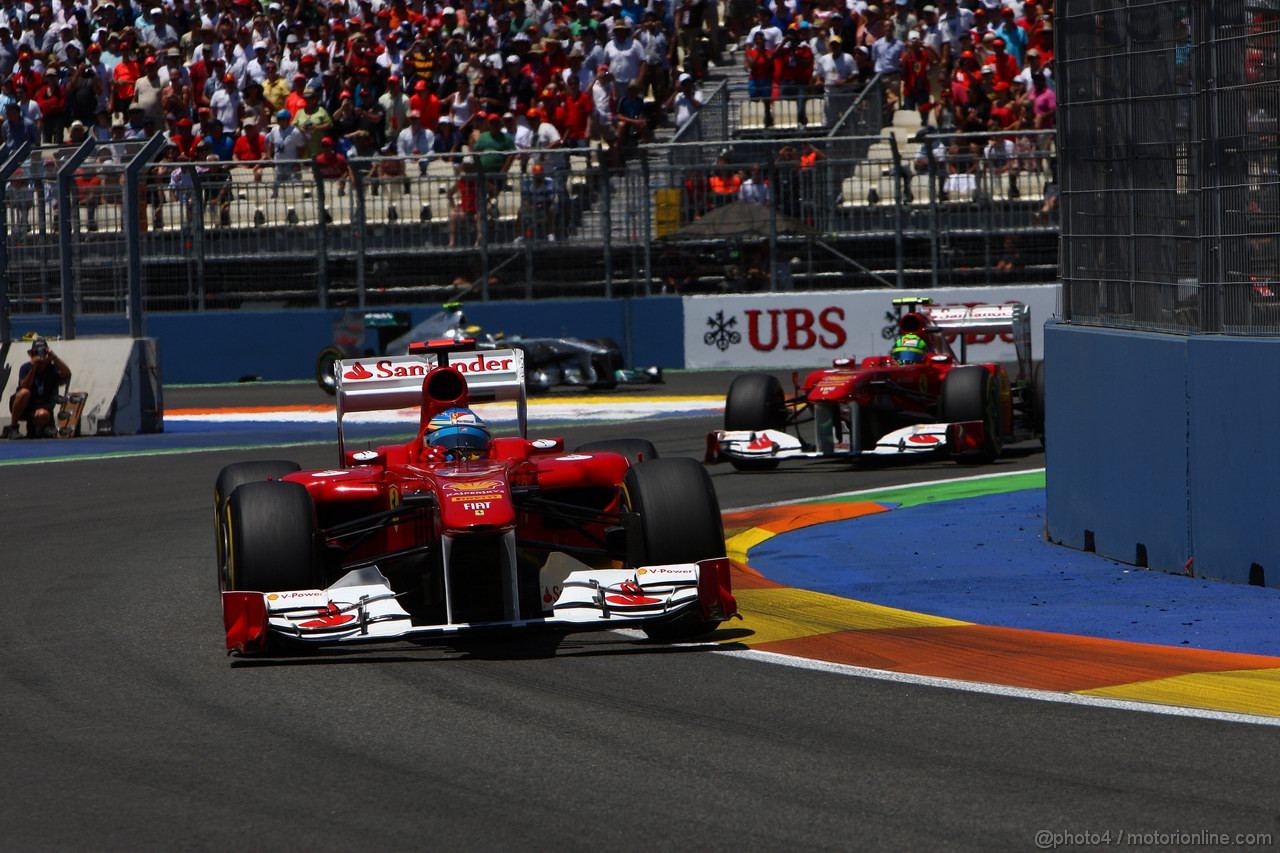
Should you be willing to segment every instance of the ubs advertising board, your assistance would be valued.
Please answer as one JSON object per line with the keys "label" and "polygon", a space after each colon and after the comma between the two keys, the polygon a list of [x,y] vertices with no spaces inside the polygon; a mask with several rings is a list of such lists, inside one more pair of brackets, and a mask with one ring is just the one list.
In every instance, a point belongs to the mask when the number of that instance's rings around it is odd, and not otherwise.
{"label": "ubs advertising board", "polygon": [[[829,365],[832,358],[887,354],[896,333],[893,298],[916,295],[928,296],[936,307],[1021,302],[1030,308],[1033,332],[1032,353],[1038,360],[1043,347],[1043,323],[1056,312],[1059,285],[1030,285],[988,288],[949,288],[924,291],[872,290],[684,297],[685,366],[689,368],[812,367]],[[1010,335],[976,335],[967,335],[967,356],[970,361],[1012,361],[1016,358]],[[951,342],[959,355],[958,341]]]}

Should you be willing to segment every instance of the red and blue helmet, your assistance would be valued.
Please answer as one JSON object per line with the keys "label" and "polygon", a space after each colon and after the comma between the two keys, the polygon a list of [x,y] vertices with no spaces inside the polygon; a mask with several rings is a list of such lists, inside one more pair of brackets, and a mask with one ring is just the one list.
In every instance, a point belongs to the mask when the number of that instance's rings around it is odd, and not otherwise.
{"label": "red and blue helmet", "polygon": [[491,447],[491,436],[482,419],[467,408],[451,408],[436,414],[429,422],[424,440],[427,446],[444,450],[444,460],[453,462],[487,458]]}

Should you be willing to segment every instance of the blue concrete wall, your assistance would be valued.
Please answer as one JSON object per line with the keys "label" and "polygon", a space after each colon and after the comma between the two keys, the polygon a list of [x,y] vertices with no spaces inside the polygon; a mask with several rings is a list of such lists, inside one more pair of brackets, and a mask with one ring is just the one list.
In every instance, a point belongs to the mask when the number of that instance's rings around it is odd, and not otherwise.
{"label": "blue concrete wall", "polygon": [[[144,333],[159,340],[165,384],[233,382],[249,375],[268,380],[292,380],[313,378],[316,355],[332,341],[331,323],[341,315],[339,310],[293,309],[285,311],[234,311],[153,313],[146,318]],[[600,299],[467,303],[467,318],[489,330],[529,336],[611,337],[629,351],[628,365],[679,368],[684,366],[682,300],[677,297],[653,297],[646,299]],[[77,336],[127,334],[128,324],[122,316],[88,316],[77,320]],[[16,336],[30,331],[53,335],[60,333],[57,315],[16,315],[11,322]],[[415,323],[439,309],[437,305],[384,307],[411,311]]]}
{"label": "blue concrete wall", "polygon": [[1280,458],[1274,450],[1271,426],[1280,421],[1280,395],[1276,391],[1280,367],[1280,340],[1173,336],[1049,324],[1045,328],[1047,404],[1047,526],[1050,539],[1076,549],[1084,546],[1084,530],[1093,531],[1096,553],[1124,562],[1134,563],[1138,544],[1145,544],[1150,568],[1181,573],[1192,556],[1196,576],[1248,583],[1251,564],[1262,566],[1267,586],[1280,587]]}
{"label": "blue concrete wall", "polygon": [[1188,508],[1186,389],[1186,338],[1047,324],[1045,328],[1047,521],[1050,538],[1074,548],[1083,548],[1086,530],[1093,531],[1096,553],[1133,564],[1139,543],[1146,545],[1150,567],[1179,571],[1189,555],[1187,521]]}
{"label": "blue concrete wall", "polygon": [[1276,450],[1274,427],[1280,420],[1280,340],[1197,337],[1189,340],[1190,361],[1189,382],[1191,441],[1189,467],[1192,487],[1191,525],[1197,575],[1248,583],[1249,567],[1255,562],[1264,569],[1267,586],[1280,587],[1280,455]]}

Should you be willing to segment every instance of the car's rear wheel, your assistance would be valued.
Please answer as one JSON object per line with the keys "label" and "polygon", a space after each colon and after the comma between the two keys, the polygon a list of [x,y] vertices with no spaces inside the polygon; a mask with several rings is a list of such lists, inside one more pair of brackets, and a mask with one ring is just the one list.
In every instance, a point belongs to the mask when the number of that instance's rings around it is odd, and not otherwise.
{"label": "car's rear wheel", "polygon": [[247,483],[236,489],[227,501],[224,524],[227,559],[227,590],[274,592],[320,587],[320,580],[316,551],[317,532],[313,502],[305,486],[292,482],[268,481]]}
{"label": "car's rear wheel", "polygon": [[235,463],[224,467],[215,481],[214,511],[215,539],[220,589],[227,589],[225,538],[224,526],[226,502],[237,488],[247,483],[275,480],[301,469],[296,462],[280,460]]}
{"label": "car's rear wheel", "polygon": [[336,347],[330,347],[321,351],[317,358],[315,368],[315,376],[317,383],[322,390],[331,395],[336,394],[336,377],[334,371],[334,365],[345,357],[344,353]]}
{"label": "car's rear wheel", "polygon": [[[659,565],[685,563],[725,556],[725,541],[719,505],[709,476],[704,467],[693,459],[673,457],[642,462],[629,469],[623,480],[624,507],[640,517],[639,563],[643,565]],[[668,641],[688,640],[709,633],[717,628],[721,621],[706,619],[700,608],[694,607],[670,621],[648,625],[643,629],[650,638]]]}
{"label": "car's rear wheel", "polygon": [[1002,437],[1000,428],[999,389],[996,377],[980,365],[967,365],[953,368],[944,378],[941,395],[941,415],[944,422],[982,421],[984,428],[984,441],[981,449],[975,454],[958,458],[962,461],[984,463],[994,461],[1002,449]]}
{"label": "car's rear wheel", "polygon": [[651,441],[640,439],[613,439],[587,443],[577,447],[575,452],[589,453],[594,452],[610,452],[625,456],[632,465],[642,461],[647,461],[659,458],[659,453]]}
{"label": "car's rear wheel", "polygon": [[[780,382],[773,376],[766,374],[743,374],[734,379],[727,393],[725,411],[725,429],[731,431],[759,430],[770,429],[781,430],[785,428],[787,417],[785,398]],[[779,464],[777,459],[745,459],[729,458],[734,469],[746,471],[772,470]]]}
{"label": "car's rear wheel", "polygon": [[1045,368],[1043,360],[1034,365],[1032,377],[1032,427],[1036,436],[1041,442],[1043,447],[1045,443],[1045,426],[1046,422],[1045,411]]}

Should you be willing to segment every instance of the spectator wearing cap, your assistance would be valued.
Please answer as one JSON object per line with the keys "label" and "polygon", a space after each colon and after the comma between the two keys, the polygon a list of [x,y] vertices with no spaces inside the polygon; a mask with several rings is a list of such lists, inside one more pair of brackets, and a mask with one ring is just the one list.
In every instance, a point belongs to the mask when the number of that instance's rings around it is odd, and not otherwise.
{"label": "spectator wearing cap", "polygon": [[1014,10],[1006,6],[999,11],[999,19],[994,28],[996,35],[1005,41],[1008,53],[1013,56],[1020,66],[1024,64],[1028,35],[1026,31],[1017,25]]}
{"label": "spectator wearing cap", "polygon": [[624,89],[633,81],[639,81],[642,86],[647,85],[647,76],[648,68],[643,47],[632,37],[630,24],[623,19],[615,21],[610,41],[604,48],[606,61],[618,86]]}
{"label": "spectator wearing cap", "polygon": [[1019,65],[1015,58],[1006,51],[1006,43],[1001,37],[995,37],[991,42],[992,52],[986,57],[984,65],[994,68],[995,82],[1003,82],[1007,84],[1012,84],[1020,72]]}
{"label": "spectator wearing cap", "polygon": [[824,121],[827,127],[834,127],[840,118],[852,104],[856,72],[854,60],[844,51],[842,37],[834,36],[828,40],[828,51],[815,62],[815,84],[821,84],[826,97]]}
{"label": "spectator wearing cap", "polygon": [[907,47],[902,56],[903,84],[902,88],[903,108],[910,110],[915,110],[931,102],[931,84],[934,59],[924,45],[919,31],[911,30],[908,35]]}
{"label": "spectator wearing cap", "polygon": [[172,45],[176,45],[179,40],[179,33],[166,19],[165,12],[162,6],[152,6],[145,19],[139,22],[139,36],[142,43],[149,46],[158,52]]}
{"label": "spectator wearing cap", "polygon": [[236,86],[236,79],[233,74],[227,73],[222,77],[222,86],[210,98],[210,109],[213,117],[218,119],[224,127],[239,127],[242,119],[241,111],[242,103],[242,96]]}
{"label": "spectator wearing cap", "polygon": [[797,107],[797,120],[801,127],[807,127],[806,94],[814,75],[815,61],[812,49],[802,38],[803,30],[798,22],[793,22],[786,31],[782,45],[773,53],[775,97],[795,100]]}
{"label": "spectator wearing cap", "polygon": [[336,140],[331,136],[326,135],[320,138],[319,149],[314,157],[314,161],[319,177],[324,180],[337,182],[339,198],[345,196],[347,186],[352,177],[349,163],[347,157],[336,150]]}
{"label": "spectator wearing cap", "polygon": [[302,155],[308,159],[313,158],[319,151],[321,139],[332,131],[332,116],[320,103],[320,90],[315,87],[308,87],[304,92],[304,108],[293,115],[294,126],[303,132],[307,142]]}
{"label": "spectator wearing cap", "polygon": [[189,160],[195,160],[196,148],[199,139],[193,134],[193,123],[191,119],[184,116],[176,121],[173,131],[169,136],[170,142],[176,145],[180,156]]}
{"label": "spectator wearing cap", "polygon": [[113,112],[124,112],[134,99],[137,81],[142,75],[142,66],[132,46],[122,46],[121,60],[115,65],[113,72]]}
{"label": "spectator wearing cap", "polygon": [[338,93],[337,104],[331,112],[333,124],[330,134],[338,143],[339,148],[343,148],[341,140],[346,139],[355,131],[361,129],[361,122],[360,117],[355,107],[353,95],[349,89],[343,89]]}
{"label": "spectator wearing cap", "polygon": [[254,182],[261,182],[262,174],[262,161],[268,158],[266,139],[256,123],[245,123],[242,127],[242,131],[239,137],[234,141],[233,152],[233,159],[238,162],[249,164],[252,171]]}
{"label": "spectator wearing cap", "polygon": [[420,173],[425,175],[429,161],[435,150],[435,134],[423,126],[421,114],[415,110],[410,110],[407,115],[408,123],[396,136],[396,155],[403,160],[417,162]]}
{"label": "spectator wearing cap", "polygon": [[424,127],[436,133],[442,110],[442,104],[440,99],[424,79],[420,79],[415,82],[413,87],[414,91],[409,100],[410,104],[410,109],[419,112]]}
{"label": "spectator wearing cap", "polygon": [[276,162],[274,179],[277,186],[272,189],[272,198],[277,197],[279,185],[300,180],[300,171],[297,161],[305,158],[306,137],[304,132],[291,124],[291,116],[287,110],[281,110],[276,113],[276,124],[266,136],[266,152],[269,159]]}
{"label": "spectator wearing cap", "polygon": [[155,56],[148,56],[143,61],[143,75],[135,82],[135,103],[142,107],[145,119],[155,123],[158,128],[164,119],[165,109],[162,93],[164,87],[159,77],[159,63]]}
{"label": "spectator wearing cap", "polygon": [[490,186],[495,193],[505,186],[505,179],[501,178],[509,169],[516,156],[514,140],[503,129],[501,116],[495,112],[486,115],[487,129],[476,136],[472,144],[472,151],[476,155],[480,171],[490,179]]}
{"label": "spectator wearing cap", "polygon": [[912,4],[906,0],[885,0],[886,29],[890,27],[894,30],[895,38],[899,41],[905,43],[909,42],[909,33],[919,25],[919,19],[912,9]]}
{"label": "spectator wearing cap", "polygon": [[378,100],[378,106],[383,114],[384,128],[384,138],[389,140],[398,137],[401,131],[408,126],[408,115],[411,110],[410,98],[402,91],[401,78],[395,74],[391,74],[387,79],[387,90]]}
{"label": "spectator wearing cap", "polygon": [[689,123],[703,106],[700,94],[696,88],[696,80],[687,72],[678,76],[676,89],[664,105],[667,110],[674,113],[674,120],[677,130]]}
{"label": "spectator wearing cap", "polygon": [[394,32],[387,37],[383,52],[378,55],[376,62],[388,75],[398,76],[402,74],[405,55],[401,47],[399,38]]}
{"label": "spectator wearing cap", "polygon": [[608,143],[614,142],[614,128],[616,124],[616,110],[618,97],[616,84],[608,65],[597,66],[595,79],[591,85],[589,93],[592,101],[591,128],[591,138]]}
{"label": "spectator wearing cap", "polygon": [[253,43],[253,55],[247,62],[245,66],[245,75],[247,79],[260,84],[264,84],[268,76],[268,64],[271,60],[268,54],[268,44],[264,41],[260,40]]}

